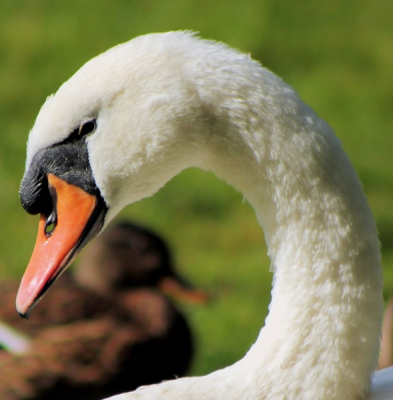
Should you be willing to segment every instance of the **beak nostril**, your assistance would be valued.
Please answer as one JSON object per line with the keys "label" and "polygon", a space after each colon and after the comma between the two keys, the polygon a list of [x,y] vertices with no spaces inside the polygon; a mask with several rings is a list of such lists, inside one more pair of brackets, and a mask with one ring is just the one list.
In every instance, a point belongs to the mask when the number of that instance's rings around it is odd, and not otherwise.
{"label": "beak nostril", "polygon": [[57,220],[53,214],[53,213],[47,218],[44,230],[45,236],[48,238],[52,235],[54,231],[56,226]]}
{"label": "beak nostril", "polygon": [[[49,191],[51,199],[51,209],[49,214],[46,218],[46,221],[44,229],[44,233],[47,238],[49,238],[53,233],[56,227],[58,221],[57,216],[57,195],[56,190],[53,186],[49,185]],[[46,217],[45,213],[44,214]]]}

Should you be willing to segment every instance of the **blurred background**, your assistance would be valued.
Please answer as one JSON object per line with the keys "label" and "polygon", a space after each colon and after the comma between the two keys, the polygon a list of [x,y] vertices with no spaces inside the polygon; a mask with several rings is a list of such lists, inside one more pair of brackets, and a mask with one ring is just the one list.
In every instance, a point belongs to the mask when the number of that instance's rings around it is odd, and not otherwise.
{"label": "blurred background", "polygon": [[[393,289],[393,2],[386,0],[328,0],[295,2],[288,0],[71,0],[60,2],[49,0],[1,0],[0,8],[0,278],[21,277],[34,245],[38,218],[27,215],[19,205],[18,188],[24,170],[25,146],[28,133],[45,98],[52,93],[83,64],[94,56],[119,43],[145,33],[173,30],[194,30],[203,37],[221,41],[248,53],[293,86],[313,109],[333,127],[359,173],[379,228],[382,248],[386,298]],[[211,174],[191,169],[184,172],[170,182],[155,196],[130,206],[122,212],[120,218],[128,218],[154,229],[167,239],[172,248],[178,269],[197,286],[208,290],[212,296],[210,303],[203,307],[182,306],[189,319],[197,338],[197,353],[191,374],[203,374],[232,363],[243,356],[255,339],[267,313],[270,299],[271,277],[263,236],[251,207],[243,201],[241,195]]]}

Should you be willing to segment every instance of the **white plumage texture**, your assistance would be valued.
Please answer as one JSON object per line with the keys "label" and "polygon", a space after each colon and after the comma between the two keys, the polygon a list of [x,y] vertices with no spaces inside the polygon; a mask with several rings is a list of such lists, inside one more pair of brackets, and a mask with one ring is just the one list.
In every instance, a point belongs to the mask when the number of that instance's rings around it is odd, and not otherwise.
{"label": "white plumage texture", "polygon": [[[185,400],[200,399],[228,400],[285,399],[311,400],[326,399],[352,400],[366,398],[372,373],[377,363],[382,317],[382,282],[379,245],[374,221],[356,174],[332,129],[305,104],[291,87],[249,57],[218,43],[202,40],[187,32],[172,32],[143,36],[115,47],[88,62],[44,104],[29,137],[26,169],[38,150],[59,142],[65,138],[84,120],[95,117],[98,129],[88,138],[89,159],[95,180],[109,208],[107,222],[125,205],[153,194],[178,172],[190,166],[211,170],[241,191],[254,207],[264,231],[274,269],[273,289],[269,315],[257,341],[244,358],[234,365],[204,377],[179,379],[112,398],[118,400],[145,399]],[[393,395],[387,394],[372,399],[384,400],[393,399]],[[393,380],[392,371],[385,382]]]}

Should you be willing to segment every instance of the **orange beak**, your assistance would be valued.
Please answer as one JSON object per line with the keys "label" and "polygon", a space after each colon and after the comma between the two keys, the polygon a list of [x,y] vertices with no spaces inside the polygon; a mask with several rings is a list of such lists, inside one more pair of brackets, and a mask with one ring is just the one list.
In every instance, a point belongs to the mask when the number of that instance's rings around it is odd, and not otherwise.
{"label": "orange beak", "polygon": [[66,268],[86,242],[97,234],[97,225],[89,226],[93,215],[97,207],[97,200],[96,196],[86,193],[83,189],[68,183],[52,174],[48,174],[49,189],[54,196],[52,215],[48,216],[41,214],[35,248],[20,285],[16,300],[16,309],[21,316],[27,318],[30,311],[54,281]]}

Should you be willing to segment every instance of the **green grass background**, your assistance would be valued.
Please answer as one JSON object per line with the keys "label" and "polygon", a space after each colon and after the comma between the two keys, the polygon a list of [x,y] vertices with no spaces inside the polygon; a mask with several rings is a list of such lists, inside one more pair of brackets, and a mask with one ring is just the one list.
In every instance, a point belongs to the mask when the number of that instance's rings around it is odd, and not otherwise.
{"label": "green grass background", "polygon": [[[37,218],[29,216],[22,210],[18,198],[18,187],[24,168],[25,144],[28,132],[46,96],[53,92],[87,60],[110,47],[138,35],[152,32],[184,29],[198,31],[202,37],[223,41],[250,54],[295,87],[305,101],[333,126],[359,173],[379,227],[382,246],[386,297],[393,289],[393,3],[387,0],[326,0],[314,1],[268,0],[29,0],[1,0],[0,8],[0,278],[20,277],[28,261],[35,241]],[[163,234],[172,246],[178,267],[195,285],[210,291],[213,299],[207,307],[185,307],[197,337],[198,349],[192,373],[201,374],[229,364],[241,357],[255,339],[266,315],[270,296],[271,277],[263,236],[250,206],[242,201],[241,195],[211,174],[189,169],[175,178],[155,196],[128,207],[121,215],[141,222]]]}

